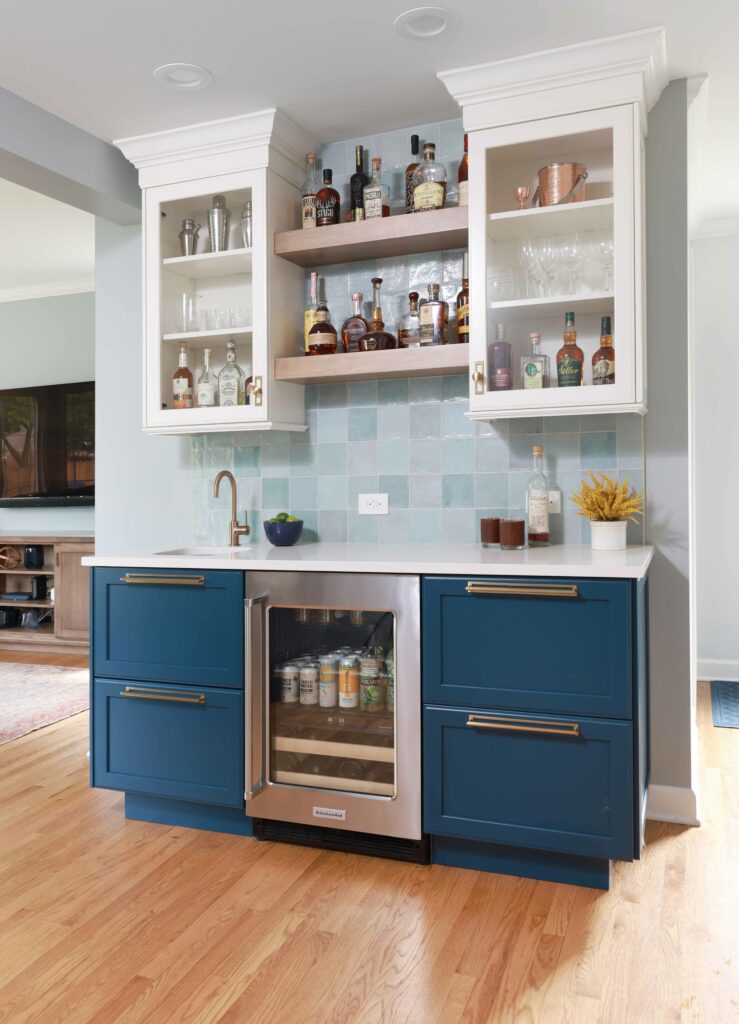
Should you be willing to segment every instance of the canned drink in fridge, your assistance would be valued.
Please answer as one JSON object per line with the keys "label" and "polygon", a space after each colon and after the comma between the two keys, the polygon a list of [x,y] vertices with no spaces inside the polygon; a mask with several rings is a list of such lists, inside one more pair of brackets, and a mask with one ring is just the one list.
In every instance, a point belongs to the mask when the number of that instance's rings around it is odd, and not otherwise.
{"label": "canned drink in fridge", "polygon": [[392,677],[387,673],[383,673],[381,672],[379,677],[381,686],[383,691],[385,706],[390,713],[394,710],[394,687]]}
{"label": "canned drink in fridge", "polygon": [[319,703],[319,670],[317,664],[305,664],[300,669],[300,703],[303,705],[315,705]]}
{"label": "canned drink in fridge", "polygon": [[298,703],[300,694],[300,666],[293,662],[288,662],[275,672],[280,680],[280,693],[282,702],[288,704],[293,704]]}
{"label": "canned drink in fridge", "polygon": [[389,712],[394,711],[395,685],[395,664],[393,655],[389,655],[386,659],[387,682],[386,691],[386,705]]}
{"label": "canned drink in fridge", "polygon": [[319,670],[319,703],[321,707],[328,708],[335,707],[338,699],[338,682],[339,660],[329,655],[320,657]]}
{"label": "canned drink in fridge", "polygon": [[347,709],[357,708],[359,704],[359,671],[357,659],[353,657],[345,657],[339,662],[338,683],[338,697],[339,707]]}
{"label": "canned drink in fridge", "polygon": [[350,621],[353,626],[362,626],[364,622],[364,612],[361,610],[350,610]]}
{"label": "canned drink in fridge", "polygon": [[380,680],[378,663],[376,658],[367,656],[362,658],[360,662],[360,710],[371,713],[378,713],[384,711],[385,701],[385,696]]}

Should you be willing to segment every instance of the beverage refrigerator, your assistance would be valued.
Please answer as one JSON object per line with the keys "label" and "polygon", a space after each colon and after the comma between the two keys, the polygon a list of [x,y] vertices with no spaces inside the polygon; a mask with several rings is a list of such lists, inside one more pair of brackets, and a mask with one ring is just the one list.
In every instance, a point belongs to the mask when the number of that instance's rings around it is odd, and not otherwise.
{"label": "beverage refrigerator", "polygon": [[246,712],[245,777],[246,813],[253,818],[256,836],[422,861],[429,859],[421,819],[420,578],[377,574],[286,572],[248,572],[245,608],[246,652]]}

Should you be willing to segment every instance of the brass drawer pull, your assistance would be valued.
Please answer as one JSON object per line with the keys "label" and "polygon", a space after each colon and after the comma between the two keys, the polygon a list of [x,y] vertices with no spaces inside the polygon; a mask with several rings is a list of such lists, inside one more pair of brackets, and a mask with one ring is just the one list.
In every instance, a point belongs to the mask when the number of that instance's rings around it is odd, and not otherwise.
{"label": "brass drawer pull", "polygon": [[574,584],[552,584],[502,583],[498,584],[485,581],[469,581],[465,588],[467,593],[484,595],[488,594],[522,596],[542,596],[575,598],[579,596],[578,586]]}
{"label": "brass drawer pull", "polygon": [[206,704],[206,695],[202,693],[197,693],[193,694],[188,691],[143,689],[131,687],[126,687],[119,695],[123,697],[195,704]]}
{"label": "brass drawer pull", "polygon": [[127,584],[171,585],[188,586],[205,586],[205,577],[201,575],[193,576],[171,576],[157,575],[135,574],[127,573],[119,579],[120,581]]}
{"label": "brass drawer pull", "polygon": [[483,716],[470,714],[466,723],[468,727],[508,731],[578,737],[580,733],[580,723],[555,722],[546,720]]}

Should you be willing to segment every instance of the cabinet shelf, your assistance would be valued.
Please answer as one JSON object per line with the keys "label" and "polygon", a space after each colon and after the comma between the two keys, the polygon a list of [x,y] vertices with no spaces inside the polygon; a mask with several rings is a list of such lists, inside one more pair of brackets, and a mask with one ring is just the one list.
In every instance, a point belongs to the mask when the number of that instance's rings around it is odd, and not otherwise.
{"label": "cabinet shelf", "polygon": [[505,321],[556,318],[563,318],[566,311],[573,310],[578,316],[612,314],[614,307],[614,295],[612,291],[571,296],[555,296],[531,299],[520,299],[490,303],[491,311]]}
{"label": "cabinet shelf", "polygon": [[50,600],[37,601],[29,600],[0,600],[0,608],[15,608],[21,611],[25,609],[51,609],[54,607]]}
{"label": "cabinet shelf", "polygon": [[0,568],[0,575],[38,576],[54,577],[54,569],[49,566],[45,566],[39,569],[13,568]]}
{"label": "cabinet shelf", "polygon": [[559,235],[591,230],[604,230],[612,227],[614,202],[612,197],[561,205],[531,208],[488,214],[488,236],[492,242],[514,241],[548,234]]}
{"label": "cabinet shelf", "polygon": [[251,326],[243,327],[201,331],[168,333],[162,336],[162,342],[172,344],[179,344],[186,343],[192,346],[198,346],[207,347],[208,342],[240,337],[251,336],[254,330]]}
{"label": "cabinet shelf", "polygon": [[361,779],[348,779],[325,775],[317,775],[288,771],[277,770],[273,772],[274,782],[311,788],[316,788],[388,796],[393,796],[395,792],[394,784]]}
{"label": "cabinet shelf", "polygon": [[274,253],[300,266],[307,268],[354,261],[407,255],[466,247],[468,238],[468,211],[466,207],[452,207],[440,210],[347,223],[326,227],[279,232],[275,236]]}
{"label": "cabinet shelf", "polygon": [[241,248],[221,252],[198,254],[189,256],[165,258],[162,263],[164,269],[190,279],[199,279],[223,277],[239,274],[247,274],[251,272],[252,266],[252,250]]}
{"label": "cabinet shelf", "polygon": [[424,348],[410,348],[385,351],[350,353],[307,357],[303,356],[279,358],[275,362],[275,379],[303,384],[341,382],[461,374],[467,372],[469,364],[469,349],[465,343]]}
{"label": "cabinet shelf", "polygon": [[[391,747],[372,746],[367,744],[351,743],[338,740],[305,739],[293,737],[276,736],[273,740],[273,748],[278,751],[287,751],[299,754],[309,754],[325,756],[337,756],[377,762],[394,763],[395,757],[395,750]],[[337,735],[341,730],[336,730]]]}

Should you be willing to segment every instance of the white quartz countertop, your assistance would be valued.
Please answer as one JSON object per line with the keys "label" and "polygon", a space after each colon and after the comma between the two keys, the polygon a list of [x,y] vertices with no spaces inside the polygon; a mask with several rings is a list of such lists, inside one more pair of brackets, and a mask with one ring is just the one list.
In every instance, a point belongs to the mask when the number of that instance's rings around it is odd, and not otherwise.
{"label": "white quartz countertop", "polygon": [[503,551],[470,544],[382,544],[317,542],[281,548],[264,543],[245,544],[237,548],[196,546],[157,553],[128,552],[120,555],[84,557],[82,563],[89,566],[152,569],[221,569],[414,574],[489,576],[568,576],[592,578],[620,578],[639,579],[645,576],[653,554],[653,546],[631,546],[622,551],[599,552],[582,545],[555,545],[518,551]]}

